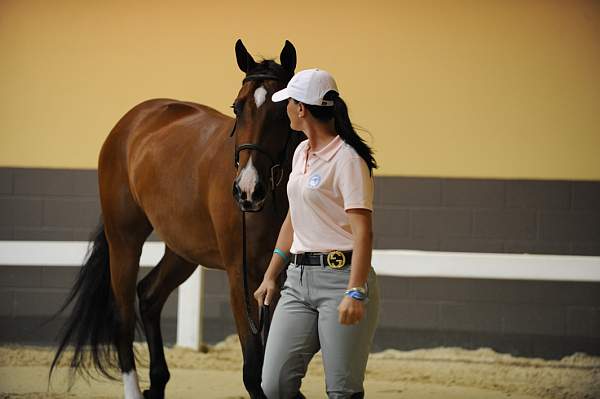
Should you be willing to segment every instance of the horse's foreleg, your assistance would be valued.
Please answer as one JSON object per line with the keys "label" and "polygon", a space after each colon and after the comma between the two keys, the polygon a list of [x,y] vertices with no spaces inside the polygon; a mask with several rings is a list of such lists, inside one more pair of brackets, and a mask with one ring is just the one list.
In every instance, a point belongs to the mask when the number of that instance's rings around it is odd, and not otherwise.
{"label": "horse's foreleg", "polygon": [[[261,387],[261,377],[263,362],[263,349],[259,334],[253,336],[246,314],[246,306],[244,298],[243,276],[234,268],[228,269],[228,276],[230,288],[230,301],[238,333],[242,347],[243,355],[243,381],[246,389],[252,399],[266,398]],[[250,275],[248,276],[249,292],[249,299],[251,307],[251,317],[258,328],[258,313],[256,301],[253,296],[254,291],[259,287],[256,281],[259,277]]]}
{"label": "horse's foreleg", "polygon": [[184,260],[173,252],[167,247],[164,255],[158,265],[143,279],[138,284],[137,288],[140,312],[149,349],[150,359],[150,389],[144,391],[144,399],[163,399],[165,388],[170,376],[164,354],[162,337],[160,327],[160,316],[163,306],[171,292],[191,275],[197,266]]}
{"label": "horse's foreleg", "polygon": [[124,399],[141,399],[142,397],[139,387],[138,378],[136,370],[132,344],[134,339],[135,319],[135,289],[141,249],[133,249],[121,244],[110,243],[109,252],[110,258],[111,283],[116,307],[118,311],[118,329],[115,340],[120,368],[122,372],[124,387]]}

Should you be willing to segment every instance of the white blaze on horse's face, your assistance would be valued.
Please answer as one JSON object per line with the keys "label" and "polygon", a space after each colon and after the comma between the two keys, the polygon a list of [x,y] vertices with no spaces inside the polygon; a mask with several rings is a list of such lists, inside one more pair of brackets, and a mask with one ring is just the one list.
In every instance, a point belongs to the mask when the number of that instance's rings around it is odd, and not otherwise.
{"label": "white blaze on horse's face", "polygon": [[133,369],[128,372],[122,374],[123,381],[124,387],[124,399],[143,399],[143,396],[140,390],[138,380],[137,373],[135,369]]}
{"label": "white blaze on horse's face", "polygon": [[255,188],[258,181],[258,172],[253,164],[252,157],[249,157],[248,161],[245,166],[242,170],[239,175],[238,182],[238,186],[242,193],[246,193],[246,199],[251,200]]}
{"label": "white blaze on horse's face", "polygon": [[267,90],[263,87],[265,86],[260,86],[255,90],[254,95],[255,102],[257,110],[265,101],[267,92]]}

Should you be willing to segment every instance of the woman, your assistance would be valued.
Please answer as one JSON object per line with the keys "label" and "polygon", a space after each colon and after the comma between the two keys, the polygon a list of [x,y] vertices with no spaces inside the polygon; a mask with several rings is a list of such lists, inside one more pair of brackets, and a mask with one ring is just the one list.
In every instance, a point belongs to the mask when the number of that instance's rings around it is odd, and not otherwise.
{"label": "woman", "polygon": [[372,169],[377,167],[371,150],[352,128],[345,102],[339,97],[335,81],[329,73],[318,68],[297,72],[285,88],[271,96],[274,102],[288,100],[287,111],[292,129],[304,132],[308,138],[297,147],[287,188],[290,208],[279,234],[274,253],[261,285],[253,294],[259,304],[269,304],[277,288],[277,277],[286,265],[287,275],[271,324],[262,373],[262,387],[268,399],[304,397],[299,393],[301,381],[314,354],[321,348],[326,379],[326,389],[329,398],[364,398],[363,382],[369,351],[378,319],[379,293],[376,275],[371,265],[373,180]]}

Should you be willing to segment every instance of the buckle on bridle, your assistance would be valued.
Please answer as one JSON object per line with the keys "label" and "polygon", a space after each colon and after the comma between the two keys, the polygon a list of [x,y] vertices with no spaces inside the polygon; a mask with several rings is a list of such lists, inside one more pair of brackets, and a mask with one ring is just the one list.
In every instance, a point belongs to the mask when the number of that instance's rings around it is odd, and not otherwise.
{"label": "buckle on bridle", "polygon": [[345,266],[346,262],[346,258],[343,252],[337,250],[333,251],[332,251],[327,254],[327,264],[330,268],[335,269],[339,269]]}
{"label": "buckle on bridle", "polygon": [[[283,176],[283,171],[280,164],[276,164],[271,167],[270,172],[270,177],[271,185],[273,190],[281,183]],[[275,173],[276,168],[279,168],[279,176],[277,179]]]}

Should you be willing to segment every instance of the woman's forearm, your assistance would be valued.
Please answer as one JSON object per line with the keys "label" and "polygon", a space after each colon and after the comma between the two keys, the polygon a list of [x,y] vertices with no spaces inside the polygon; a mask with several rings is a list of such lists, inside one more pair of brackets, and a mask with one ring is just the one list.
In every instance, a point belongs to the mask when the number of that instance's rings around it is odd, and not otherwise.
{"label": "woman's forearm", "polygon": [[363,287],[367,281],[371,263],[373,240],[372,232],[366,230],[357,232],[354,236],[354,244],[352,256],[352,262],[351,273],[347,288]]}
{"label": "woman's forearm", "polygon": [[[283,223],[275,247],[282,251],[289,259],[291,246],[293,239],[293,228],[289,211]],[[278,277],[282,270],[287,264],[279,254],[273,253],[270,263],[265,273],[264,278],[274,280]]]}
{"label": "woman's forearm", "polygon": [[353,243],[353,249],[351,273],[347,288],[363,287],[367,281],[371,266],[371,262],[373,243],[372,214],[369,210],[361,209],[352,209],[347,212],[352,229]]}

